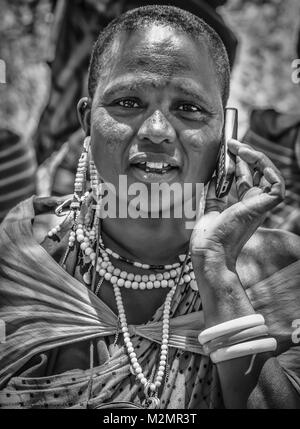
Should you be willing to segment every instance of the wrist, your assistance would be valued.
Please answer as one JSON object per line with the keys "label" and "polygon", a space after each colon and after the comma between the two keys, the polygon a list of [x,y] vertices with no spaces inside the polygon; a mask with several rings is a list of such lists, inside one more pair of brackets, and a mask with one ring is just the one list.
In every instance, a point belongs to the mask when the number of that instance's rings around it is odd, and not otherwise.
{"label": "wrist", "polygon": [[205,251],[200,255],[192,255],[192,261],[196,277],[200,277],[202,283],[207,284],[211,288],[217,287],[216,288],[224,287],[233,283],[240,282],[238,276],[236,269],[236,264],[226,258],[224,253],[218,252]]}
{"label": "wrist", "polygon": [[225,261],[219,258],[212,258],[210,257],[205,260],[205,263],[197,264],[198,258],[193,261],[194,271],[202,302],[206,327],[212,326],[229,320],[253,314],[254,310],[243,287],[236,271],[229,269]]}

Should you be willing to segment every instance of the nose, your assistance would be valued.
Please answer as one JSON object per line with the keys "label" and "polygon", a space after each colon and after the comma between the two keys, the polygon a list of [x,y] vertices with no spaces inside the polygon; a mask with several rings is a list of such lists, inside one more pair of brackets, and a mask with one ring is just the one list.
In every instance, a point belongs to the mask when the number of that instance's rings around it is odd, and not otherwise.
{"label": "nose", "polygon": [[156,110],[152,115],[145,120],[138,131],[138,135],[139,139],[143,140],[145,139],[150,141],[153,143],[159,144],[165,142],[171,143],[175,141],[176,137],[176,132],[171,124],[160,110]]}

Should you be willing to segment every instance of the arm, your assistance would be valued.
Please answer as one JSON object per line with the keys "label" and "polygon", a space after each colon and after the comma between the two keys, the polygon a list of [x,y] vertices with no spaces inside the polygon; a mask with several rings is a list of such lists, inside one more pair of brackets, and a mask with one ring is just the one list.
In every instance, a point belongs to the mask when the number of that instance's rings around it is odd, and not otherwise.
{"label": "arm", "polygon": [[[224,202],[216,199],[213,182],[208,192],[206,208],[206,215],[200,219],[195,228],[191,240],[191,249],[195,273],[202,300],[206,327],[214,326],[223,322],[256,313],[244,289],[236,269],[238,256],[245,244],[263,221],[265,213],[281,201],[283,197],[284,187],[281,176],[273,165],[265,156],[233,140],[229,148],[237,157],[236,175],[238,192],[240,201],[232,206],[221,212]],[[244,372],[249,368],[252,356],[247,356],[226,361],[217,364],[225,406],[229,408],[291,408],[300,407],[300,400],[299,396],[281,367],[277,359],[270,353],[260,353],[256,358],[251,372],[246,376]],[[260,173],[259,182],[254,185],[251,169],[248,165],[257,167]]]}
{"label": "arm", "polygon": [[[231,360],[217,364],[224,401],[226,408],[300,408],[300,398],[281,367],[276,357],[269,353],[264,353],[256,356],[252,370],[247,376],[245,374],[250,365],[252,356],[248,356],[241,358]],[[207,327],[216,325],[225,321],[238,318],[249,314],[253,314],[254,310],[243,288],[237,275],[231,272],[224,272],[211,276],[211,280],[214,280],[213,285],[210,281],[202,282],[201,290],[201,294],[206,323]]]}

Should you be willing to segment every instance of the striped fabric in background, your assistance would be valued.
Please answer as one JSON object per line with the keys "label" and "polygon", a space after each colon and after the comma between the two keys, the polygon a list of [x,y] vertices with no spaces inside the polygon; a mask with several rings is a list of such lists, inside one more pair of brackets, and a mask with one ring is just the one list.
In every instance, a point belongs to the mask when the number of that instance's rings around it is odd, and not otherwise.
{"label": "striped fabric in background", "polygon": [[15,206],[16,204],[32,195],[35,191],[35,184],[36,162],[35,153],[28,143],[23,140],[14,132],[8,129],[0,129],[0,222],[1,222],[9,210]]}
{"label": "striped fabric in background", "polygon": [[255,149],[264,153],[268,156],[280,171],[284,178],[286,189],[286,193],[284,201],[280,204],[267,216],[264,226],[274,228],[280,228],[287,229],[299,234],[300,231],[293,230],[292,223],[300,224],[300,138],[300,116],[289,114],[283,114],[271,109],[257,110],[252,112],[250,120],[250,127],[242,141],[249,144]]}

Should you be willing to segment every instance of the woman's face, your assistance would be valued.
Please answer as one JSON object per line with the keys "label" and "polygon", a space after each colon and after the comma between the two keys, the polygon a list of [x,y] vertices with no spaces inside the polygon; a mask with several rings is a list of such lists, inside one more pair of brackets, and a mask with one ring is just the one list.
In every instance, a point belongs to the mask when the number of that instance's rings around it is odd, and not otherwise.
{"label": "woman's face", "polygon": [[153,25],[148,28],[117,37],[105,58],[92,106],[91,119],[91,140],[92,154],[98,171],[103,179],[118,187],[119,175],[127,175],[128,186],[138,181],[148,186],[152,183],[194,183],[207,183],[214,172],[223,127],[223,111],[221,93],[213,62],[204,43],[194,41],[186,35],[171,28],[158,25]]}

